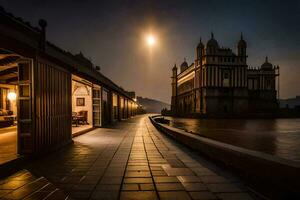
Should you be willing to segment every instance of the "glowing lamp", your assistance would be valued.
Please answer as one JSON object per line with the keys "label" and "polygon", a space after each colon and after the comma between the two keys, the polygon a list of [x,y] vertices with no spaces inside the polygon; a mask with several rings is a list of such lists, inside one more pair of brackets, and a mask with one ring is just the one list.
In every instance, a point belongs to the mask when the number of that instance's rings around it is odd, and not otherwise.
{"label": "glowing lamp", "polygon": [[11,101],[16,100],[16,96],[17,96],[15,92],[9,92],[7,96],[7,98]]}

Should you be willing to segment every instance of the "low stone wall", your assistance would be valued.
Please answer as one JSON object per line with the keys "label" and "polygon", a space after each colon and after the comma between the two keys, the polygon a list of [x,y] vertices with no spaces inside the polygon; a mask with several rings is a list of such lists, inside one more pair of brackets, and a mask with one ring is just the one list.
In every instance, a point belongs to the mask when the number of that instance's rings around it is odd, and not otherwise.
{"label": "low stone wall", "polygon": [[154,126],[162,132],[170,136],[176,140],[197,151],[212,160],[227,166],[240,174],[249,184],[273,199],[299,198],[300,194],[300,163],[284,159],[260,152],[246,149],[235,146],[199,136],[167,125],[158,123],[154,120],[159,116],[152,116],[150,119]]}

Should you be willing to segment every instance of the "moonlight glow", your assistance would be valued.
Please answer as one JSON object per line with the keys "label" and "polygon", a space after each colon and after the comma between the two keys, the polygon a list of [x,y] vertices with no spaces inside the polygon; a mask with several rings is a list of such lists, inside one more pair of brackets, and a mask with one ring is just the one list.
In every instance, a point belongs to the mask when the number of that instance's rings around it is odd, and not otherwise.
{"label": "moonlight glow", "polygon": [[153,35],[149,35],[146,37],[146,41],[148,45],[149,46],[153,46],[156,42],[156,40],[154,36]]}

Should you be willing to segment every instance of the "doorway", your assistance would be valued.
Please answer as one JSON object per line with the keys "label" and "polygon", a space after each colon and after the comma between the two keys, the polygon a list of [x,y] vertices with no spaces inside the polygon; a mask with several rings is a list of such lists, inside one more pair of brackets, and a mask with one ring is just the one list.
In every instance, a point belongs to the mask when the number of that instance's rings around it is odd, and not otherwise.
{"label": "doorway", "polygon": [[0,49],[0,164],[2,164],[17,158],[17,126],[18,102],[17,104],[18,98],[18,63],[22,58],[18,55],[4,49]]}
{"label": "doorway", "polygon": [[72,75],[72,134],[77,134],[81,132],[89,130],[93,128],[93,98],[92,83],[88,81],[87,80],[74,75]]}

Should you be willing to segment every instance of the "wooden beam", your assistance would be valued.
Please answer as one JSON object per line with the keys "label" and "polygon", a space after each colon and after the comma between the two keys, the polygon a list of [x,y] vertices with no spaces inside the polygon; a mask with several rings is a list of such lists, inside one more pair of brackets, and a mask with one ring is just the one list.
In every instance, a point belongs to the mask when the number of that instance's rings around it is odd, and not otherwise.
{"label": "wooden beam", "polygon": [[0,60],[0,65],[3,66],[15,64],[18,60],[20,58],[17,56],[13,56],[15,57],[8,57]]}
{"label": "wooden beam", "polygon": [[[11,53],[3,54],[0,52],[0,59],[5,59],[9,57],[14,57],[19,55]],[[0,49],[0,51],[1,51],[1,50]]]}
{"label": "wooden beam", "polygon": [[16,73],[18,69],[18,67],[13,67],[11,68],[10,68],[0,71],[0,76],[7,75],[7,74]]}
{"label": "wooden beam", "polygon": [[8,79],[7,79],[4,81],[8,84],[14,82],[18,82],[18,77],[13,77]]}

